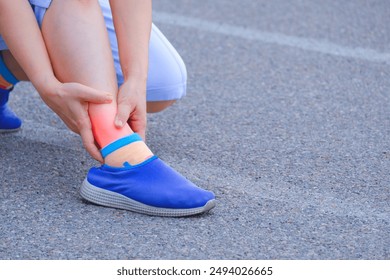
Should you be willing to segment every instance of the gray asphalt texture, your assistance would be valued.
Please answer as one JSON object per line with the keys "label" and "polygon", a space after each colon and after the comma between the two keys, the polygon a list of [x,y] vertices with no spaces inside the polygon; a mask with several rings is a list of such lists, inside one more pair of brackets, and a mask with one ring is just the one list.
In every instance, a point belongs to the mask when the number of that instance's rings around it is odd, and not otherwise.
{"label": "gray asphalt texture", "polygon": [[[84,150],[78,136],[68,131],[57,117],[45,106],[30,83],[19,83],[11,100],[11,106],[25,122],[20,132],[0,136],[0,259],[390,259],[390,58],[390,3],[384,0],[331,1],[287,1],[215,0],[211,1],[181,0],[160,0],[154,2],[155,22],[178,50],[186,63],[188,72],[188,95],[168,110],[149,117],[148,144],[157,155],[199,186],[215,191],[218,206],[206,215],[187,218],[163,218],[146,216],[126,211],[96,206],[81,200],[77,190],[90,167],[97,165]],[[243,36],[233,32],[233,27],[267,37]],[[359,55],[337,54],[337,46],[356,51]],[[305,47],[304,40],[312,40],[320,46],[318,51]],[[276,42],[264,40],[274,35]],[[214,24],[221,26],[220,31],[213,29]],[[379,52],[383,61],[374,59]],[[186,21],[170,21],[170,17]]]}

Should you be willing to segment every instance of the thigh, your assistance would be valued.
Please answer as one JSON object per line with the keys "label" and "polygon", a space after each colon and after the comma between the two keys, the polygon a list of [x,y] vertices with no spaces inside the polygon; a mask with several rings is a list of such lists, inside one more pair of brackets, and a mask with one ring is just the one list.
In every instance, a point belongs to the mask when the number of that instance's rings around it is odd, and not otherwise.
{"label": "thigh", "polygon": [[91,86],[99,90],[105,90],[109,92],[117,87],[116,81],[113,86],[111,81],[115,81],[115,73],[110,50],[104,21],[101,16],[100,8],[97,2],[69,1],[57,0],[52,2],[46,13],[42,23],[42,34],[54,69],[57,77],[63,82],[76,82]]}
{"label": "thigh", "polygon": [[[174,100],[179,99],[185,95],[186,91],[187,74],[185,65],[181,57],[172,45],[156,26],[153,23],[151,33],[149,51],[149,68],[147,86],[147,101],[157,101]],[[121,69],[117,40],[110,7],[108,0],[99,0],[100,4],[106,24],[112,51],[118,83],[120,86],[123,82],[123,75]]]}
{"label": "thigh", "polygon": [[[29,0],[30,5],[31,4],[33,11],[34,9],[35,16],[40,27],[44,16],[47,9],[50,5],[52,1],[53,0]],[[0,51],[5,50],[9,49],[8,48],[5,42],[1,36],[0,37]]]}

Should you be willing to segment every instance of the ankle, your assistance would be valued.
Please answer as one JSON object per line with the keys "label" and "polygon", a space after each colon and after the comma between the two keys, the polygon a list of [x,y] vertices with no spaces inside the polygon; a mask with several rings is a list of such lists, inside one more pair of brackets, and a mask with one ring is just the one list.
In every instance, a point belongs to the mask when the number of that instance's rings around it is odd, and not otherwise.
{"label": "ankle", "polygon": [[123,167],[127,163],[131,165],[136,165],[141,163],[153,156],[153,154],[146,144],[140,141],[139,142],[135,142],[127,145],[116,150],[105,157],[104,162],[107,165],[114,167]]}
{"label": "ankle", "polygon": [[127,136],[118,139],[102,148],[101,153],[104,159],[105,164],[114,167],[121,167],[131,165],[136,165],[141,163],[154,155],[136,132]]}

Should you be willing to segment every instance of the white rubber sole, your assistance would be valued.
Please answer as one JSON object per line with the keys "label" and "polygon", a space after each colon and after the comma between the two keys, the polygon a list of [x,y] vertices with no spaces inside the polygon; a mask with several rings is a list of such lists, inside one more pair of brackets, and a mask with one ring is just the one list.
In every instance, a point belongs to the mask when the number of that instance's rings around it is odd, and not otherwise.
{"label": "white rubber sole", "polygon": [[0,133],[9,133],[16,132],[20,130],[21,130],[20,126],[19,128],[13,129],[0,129]]}
{"label": "white rubber sole", "polygon": [[143,214],[155,216],[175,217],[179,217],[196,215],[207,212],[215,207],[215,200],[211,200],[207,202],[204,206],[196,208],[184,209],[180,209],[162,208],[150,206],[131,199],[123,195],[113,192],[96,187],[88,182],[86,178],[82,184],[80,188],[80,195],[85,199],[93,203],[104,206],[127,210]]}

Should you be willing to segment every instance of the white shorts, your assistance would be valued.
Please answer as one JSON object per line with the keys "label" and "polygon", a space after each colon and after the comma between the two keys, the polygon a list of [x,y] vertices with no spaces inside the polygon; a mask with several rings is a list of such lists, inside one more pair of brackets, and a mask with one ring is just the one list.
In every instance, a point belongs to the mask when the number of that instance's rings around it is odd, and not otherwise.
{"label": "white shorts", "polygon": [[[182,98],[186,93],[187,74],[185,65],[180,56],[175,49],[157,27],[153,23],[151,33],[149,49],[149,68],[147,84],[147,101],[153,101],[176,100]],[[117,76],[118,84],[121,85],[124,80],[120,65],[118,47],[110,6],[108,0],[99,0],[100,4],[106,24],[112,51]],[[33,9],[39,25],[41,25],[44,16],[47,9],[51,4],[51,0],[29,0]],[[8,49],[0,35],[0,50]]]}

